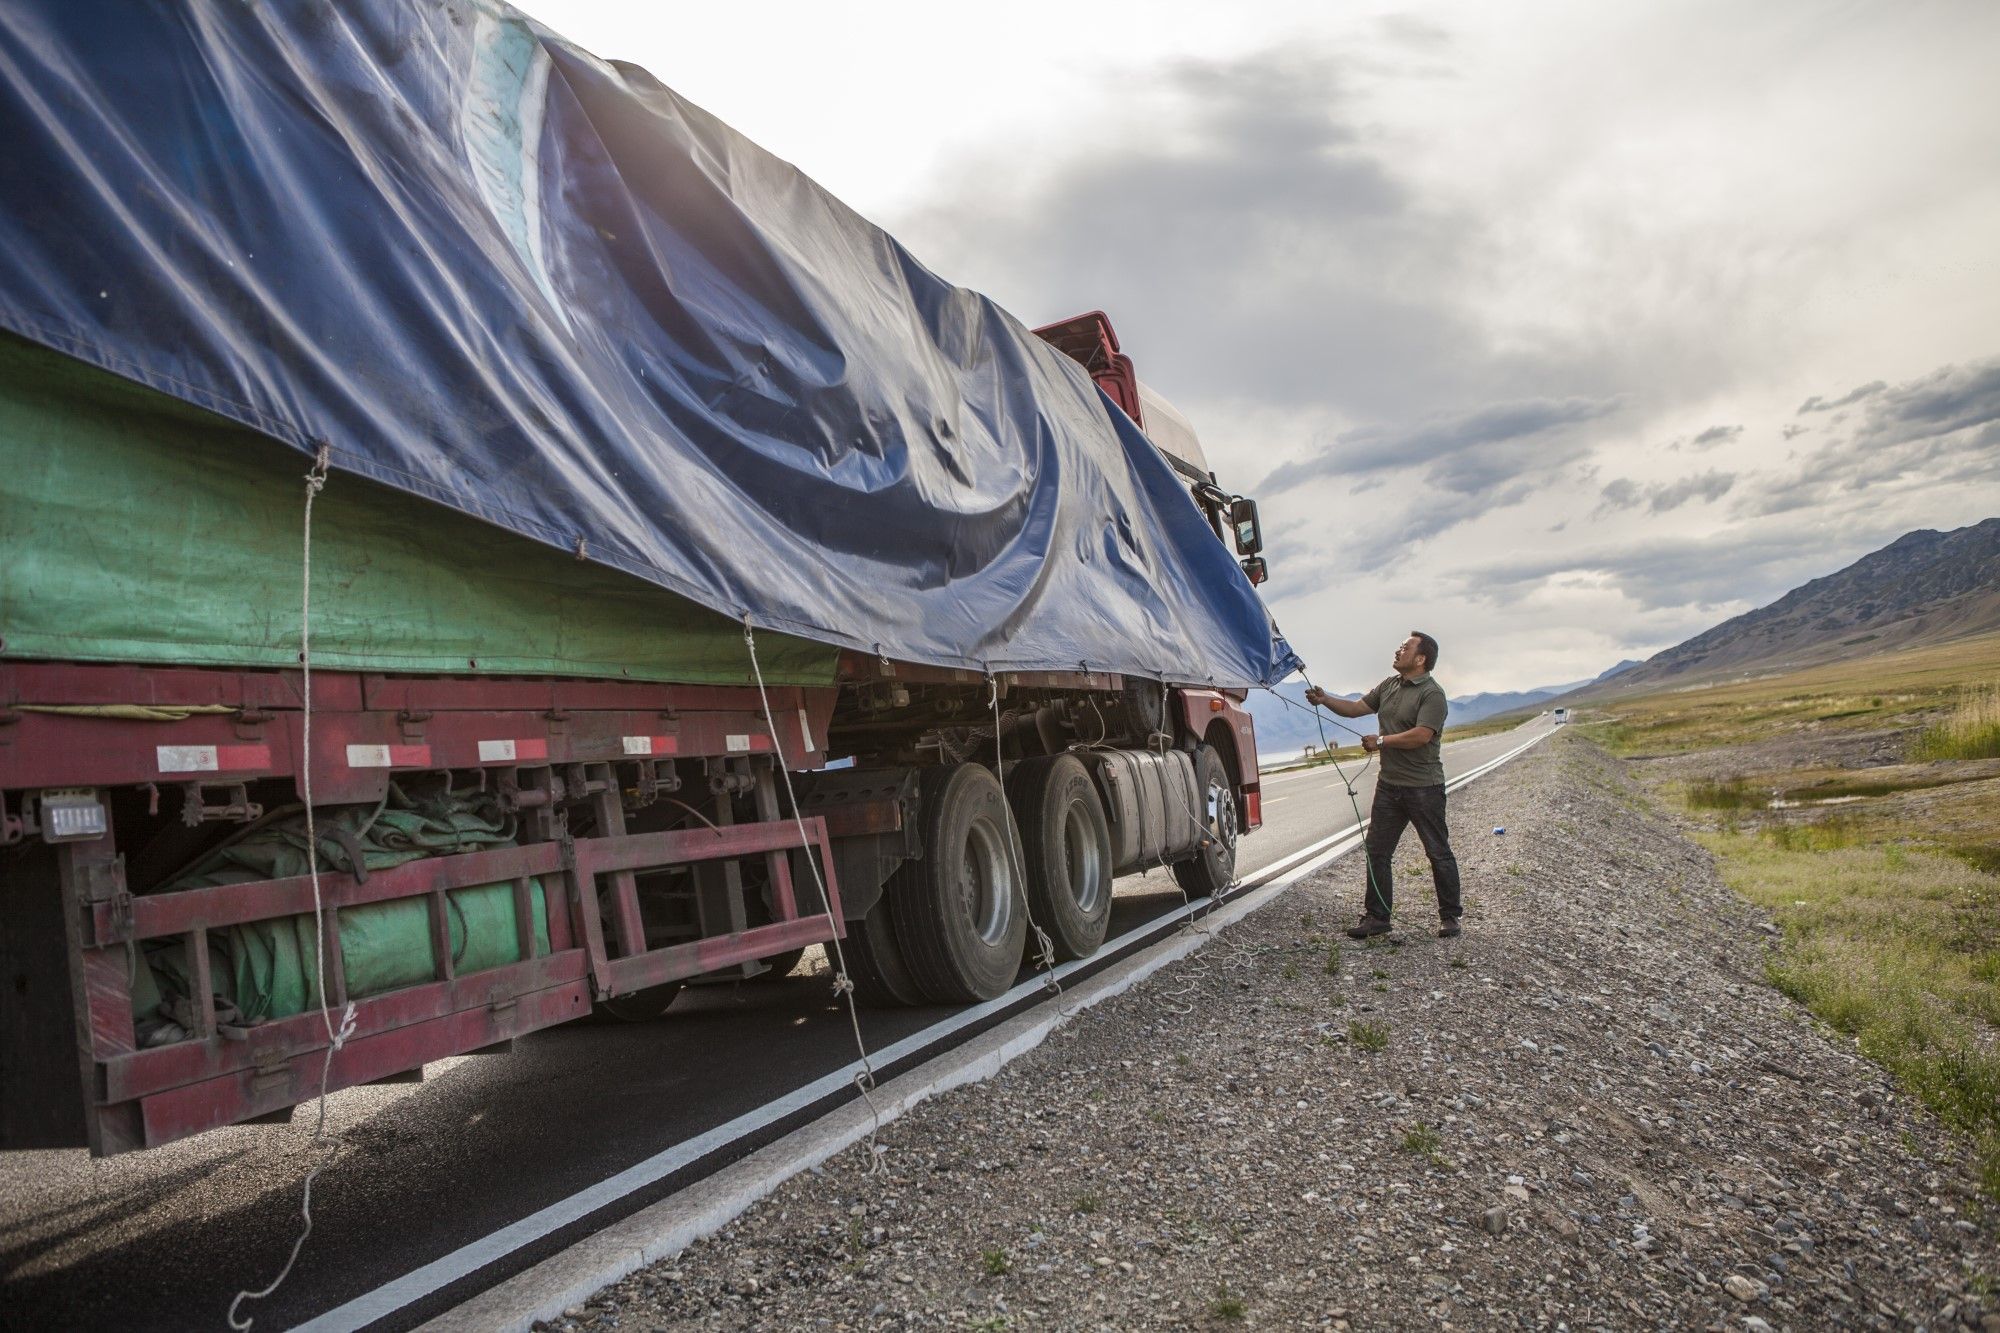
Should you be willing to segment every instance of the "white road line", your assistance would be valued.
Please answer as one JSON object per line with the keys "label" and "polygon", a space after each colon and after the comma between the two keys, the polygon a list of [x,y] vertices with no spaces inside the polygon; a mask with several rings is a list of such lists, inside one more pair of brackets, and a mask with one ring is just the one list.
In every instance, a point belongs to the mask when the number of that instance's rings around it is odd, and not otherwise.
{"label": "white road line", "polygon": [[[749,1136],[852,1084],[861,1067],[858,1060],[717,1127],[648,1158],[604,1180],[491,1233],[297,1327],[301,1333],[346,1333],[388,1316],[558,1230],[680,1170],[737,1139]],[[874,1053],[875,1063],[885,1066],[989,1017],[1046,987],[1039,975],[991,1001],[971,1007]],[[1364,827],[1345,830],[1252,873],[1267,876],[1274,868],[1291,867],[1251,892],[1259,905],[1360,843]],[[1154,918],[1104,946],[1115,951],[1166,923],[1182,919],[1211,903],[1206,898]],[[1448,782],[1447,790],[1466,784],[1553,734],[1553,727],[1503,755]],[[1086,959],[1056,967],[1057,980],[1065,980],[1091,963]],[[1245,904],[1241,897],[1223,911]],[[624,1273],[615,1273],[602,1281],[614,1281]]]}

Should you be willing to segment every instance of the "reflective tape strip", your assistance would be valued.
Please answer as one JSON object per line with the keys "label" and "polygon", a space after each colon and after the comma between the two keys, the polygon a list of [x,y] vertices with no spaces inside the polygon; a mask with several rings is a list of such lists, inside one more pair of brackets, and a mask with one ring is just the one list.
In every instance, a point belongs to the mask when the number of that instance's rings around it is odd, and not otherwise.
{"label": "reflective tape strip", "polygon": [[748,751],[751,747],[751,738],[746,734],[731,734],[726,737],[726,749],[731,752],[739,752]]}
{"label": "reflective tape strip", "polygon": [[156,746],[157,770],[162,773],[211,772],[224,772],[266,769],[271,768],[271,752],[267,745],[238,745],[208,746]]}
{"label": "reflective tape strip", "polygon": [[351,744],[346,747],[348,767],[360,768],[429,767],[431,762],[431,751],[429,745],[367,745]]}
{"label": "reflective tape strip", "polygon": [[161,773],[200,772],[219,771],[219,758],[216,746],[159,746],[156,750],[158,769]]}
{"label": "reflective tape strip", "polygon": [[505,762],[517,762],[529,760],[545,760],[548,756],[547,740],[542,738],[526,738],[522,739],[484,740],[479,742],[479,758],[482,763]]}
{"label": "reflective tape strip", "polygon": [[624,754],[630,756],[674,755],[678,750],[678,742],[675,736],[626,736],[622,738]]}

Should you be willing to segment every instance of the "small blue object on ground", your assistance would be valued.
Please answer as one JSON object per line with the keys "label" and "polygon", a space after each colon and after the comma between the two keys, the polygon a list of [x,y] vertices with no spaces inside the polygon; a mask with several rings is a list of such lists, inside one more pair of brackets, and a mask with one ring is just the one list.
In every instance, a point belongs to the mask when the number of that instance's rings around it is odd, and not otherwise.
{"label": "small blue object on ground", "polygon": [[1496,836],[1500,836],[1504,835],[1506,831],[1504,826],[1495,826],[1492,833]]}

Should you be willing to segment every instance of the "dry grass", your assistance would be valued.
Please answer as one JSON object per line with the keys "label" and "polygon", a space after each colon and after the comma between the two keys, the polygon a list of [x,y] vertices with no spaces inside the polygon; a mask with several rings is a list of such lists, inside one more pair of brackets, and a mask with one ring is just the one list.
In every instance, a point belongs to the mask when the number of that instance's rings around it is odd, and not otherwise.
{"label": "dry grass", "polygon": [[1723,833],[1704,836],[1731,887],[1771,911],[1785,930],[1785,945],[1771,964],[1771,980],[1831,1025],[1855,1037],[1864,1053],[1884,1065],[1952,1127],[1973,1141],[1987,1190],[2000,1197],[2000,880],[1946,857],[1892,847],[1788,848],[1755,833]]}
{"label": "dry grass", "polygon": [[1590,705],[1581,727],[1607,749],[1622,756],[1671,754],[1748,743],[1812,729],[1843,731],[1917,726],[1942,711],[1960,708],[1969,692],[1993,696],[1992,682],[2000,673],[2000,635],[1984,635],[1948,644],[1885,654],[1790,673],[1699,688],[1676,690]]}
{"label": "dry grass", "polygon": [[1964,689],[1950,713],[1924,730],[1913,747],[1912,757],[1921,760],[1973,760],[2000,757],[2000,684]]}

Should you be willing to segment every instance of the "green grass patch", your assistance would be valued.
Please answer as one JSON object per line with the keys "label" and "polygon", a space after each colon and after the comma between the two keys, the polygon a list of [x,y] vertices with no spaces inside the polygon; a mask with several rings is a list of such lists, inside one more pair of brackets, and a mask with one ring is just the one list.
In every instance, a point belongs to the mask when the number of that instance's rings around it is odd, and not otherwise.
{"label": "green grass patch", "polygon": [[1423,1123],[1419,1122],[1406,1132],[1399,1143],[1402,1151],[1425,1158],[1435,1164],[1443,1165],[1442,1140],[1437,1130]]}
{"label": "green grass patch", "polygon": [[1946,717],[1923,729],[1912,749],[1912,758],[1920,760],[1964,760],[2000,758],[2000,685],[1964,689]]}
{"label": "green grass patch", "polygon": [[1823,852],[1858,847],[1870,841],[1867,831],[1858,821],[1843,817],[1814,821],[1788,822],[1770,825],[1762,830],[1761,837],[1772,846],[1782,851],[1801,853]]}
{"label": "green grass patch", "polygon": [[1699,780],[1688,784],[1682,799],[1690,809],[1721,810],[1764,809],[1768,797],[1761,791],[1753,790],[1742,777],[1725,780]]}
{"label": "green grass patch", "polygon": [[1357,1020],[1349,1024],[1348,1035],[1351,1044],[1360,1049],[1378,1053],[1389,1045],[1389,1032],[1385,1024]]}
{"label": "green grass patch", "polygon": [[1247,1315],[1247,1305],[1242,1296],[1234,1292],[1225,1285],[1218,1285],[1215,1295],[1209,1306],[1209,1314],[1215,1319],[1228,1322],[1242,1321]]}
{"label": "green grass patch", "polygon": [[981,1255],[981,1261],[986,1273],[993,1276],[1002,1276],[1011,1271],[1013,1266],[1011,1259],[1004,1249],[996,1247],[984,1250]]}
{"label": "green grass patch", "polygon": [[1990,1037],[2000,1018],[2000,881],[1950,857],[1896,847],[1790,846],[1769,836],[1725,832],[1703,836],[1731,887],[1771,911],[1785,929],[1785,943],[1767,966],[1772,982],[1838,1030],[1855,1037],[1863,1053],[1880,1063],[1923,1100],[1943,1122],[1972,1142],[1986,1192],[2000,1199],[2000,1054]]}

